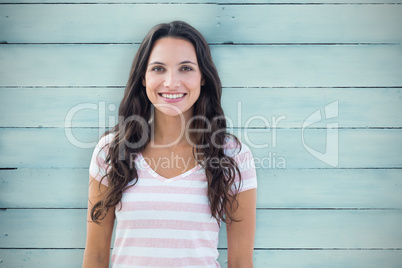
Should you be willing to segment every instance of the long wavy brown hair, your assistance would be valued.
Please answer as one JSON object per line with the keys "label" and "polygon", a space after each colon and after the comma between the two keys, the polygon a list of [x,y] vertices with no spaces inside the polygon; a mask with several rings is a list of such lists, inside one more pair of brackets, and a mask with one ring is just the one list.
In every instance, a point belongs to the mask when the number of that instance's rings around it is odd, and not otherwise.
{"label": "long wavy brown hair", "polygon": [[[204,169],[208,183],[208,198],[211,210],[211,215],[219,221],[227,222],[236,221],[230,212],[237,208],[236,194],[241,182],[240,171],[233,157],[226,155],[224,151],[224,146],[229,136],[235,141],[238,147],[242,145],[236,137],[227,132],[226,120],[221,105],[222,86],[217,70],[213,62],[208,44],[202,35],[193,27],[183,21],[175,21],[168,23],[160,24],[151,29],[142,42],[132,64],[128,83],[125,88],[124,95],[119,107],[119,123],[113,128],[104,134],[115,133],[113,140],[108,144],[109,148],[105,162],[108,166],[107,173],[102,179],[108,179],[108,187],[101,200],[94,205],[91,211],[92,221],[99,223],[106,215],[109,209],[118,205],[126,188],[135,185],[139,178],[135,166],[132,161],[138,154],[143,151],[150,141],[150,129],[147,124],[151,117],[152,105],[147,97],[145,88],[142,84],[151,51],[155,42],[159,39],[166,37],[171,37],[186,40],[194,45],[202,77],[205,82],[200,91],[200,95],[193,108],[193,115],[196,119],[191,122],[191,129],[208,129],[212,131],[196,132],[191,138],[193,142],[193,156]],[[234,183],[236,174],[240,181],[239,185]],[[216,164],[216,159],[219,159],[219,165]]]}

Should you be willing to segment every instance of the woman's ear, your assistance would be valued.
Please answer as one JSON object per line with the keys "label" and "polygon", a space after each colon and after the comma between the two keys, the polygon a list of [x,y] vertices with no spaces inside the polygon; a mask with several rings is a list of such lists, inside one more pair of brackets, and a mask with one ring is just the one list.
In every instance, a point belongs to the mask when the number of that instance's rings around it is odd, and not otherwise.
{"label": "woman's ear", "polygon": [[145,77],[142,77],[142,84],[145,88],[146,86],[146,84]]}
{"label": "woman's ear", "polygon": [[205,84],[205,79],[203,77],[201,81],[201,86],[204,86]]}

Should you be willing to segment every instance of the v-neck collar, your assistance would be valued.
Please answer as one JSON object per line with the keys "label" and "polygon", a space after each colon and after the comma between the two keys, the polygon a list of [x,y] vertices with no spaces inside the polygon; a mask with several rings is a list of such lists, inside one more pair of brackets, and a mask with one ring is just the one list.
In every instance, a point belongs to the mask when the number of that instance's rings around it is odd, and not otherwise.
{"label": "v-neck collar", "polygon": [[190,175],[194,173],[199,170],[199,169],[203,167],[199,164],[196,166],[179,175],[175,176],[171,178],[167,178],[160,175],[152,169],[149,165],[145,160],[141,152],[137,154],[139,155],[138,156],[140,164],[147,172],[160,181],[165,182],[167,183],[176,181],[180,179]]}

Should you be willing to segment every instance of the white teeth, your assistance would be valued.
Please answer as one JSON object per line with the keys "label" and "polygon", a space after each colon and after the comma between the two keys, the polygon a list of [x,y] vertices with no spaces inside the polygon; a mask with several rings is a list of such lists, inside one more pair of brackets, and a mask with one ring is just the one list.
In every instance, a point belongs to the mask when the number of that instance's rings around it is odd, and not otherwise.
{"label": "white teeth", "polygon": [[163,94],[165,93],[161,94],[162,96],[162,97],[170,99],[175,99],[180,98],[184,96],[184,94]]}

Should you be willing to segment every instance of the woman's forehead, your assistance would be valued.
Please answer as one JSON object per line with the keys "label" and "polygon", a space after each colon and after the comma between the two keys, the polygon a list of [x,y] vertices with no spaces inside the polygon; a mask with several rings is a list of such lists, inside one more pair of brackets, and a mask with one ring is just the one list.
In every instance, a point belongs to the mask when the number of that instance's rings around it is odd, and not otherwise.
{"label": "woman's forehead", "polygon": [[158,61],[158,62],[169,61],[169,62],[174,61],[181,62],[186,61],[190,61],[197,62],[197,57],[195,49],[192,43],[186,40],[177,38],[168,37],[162,38],[156,41],[153,46],[149,59],[149,62]]}

